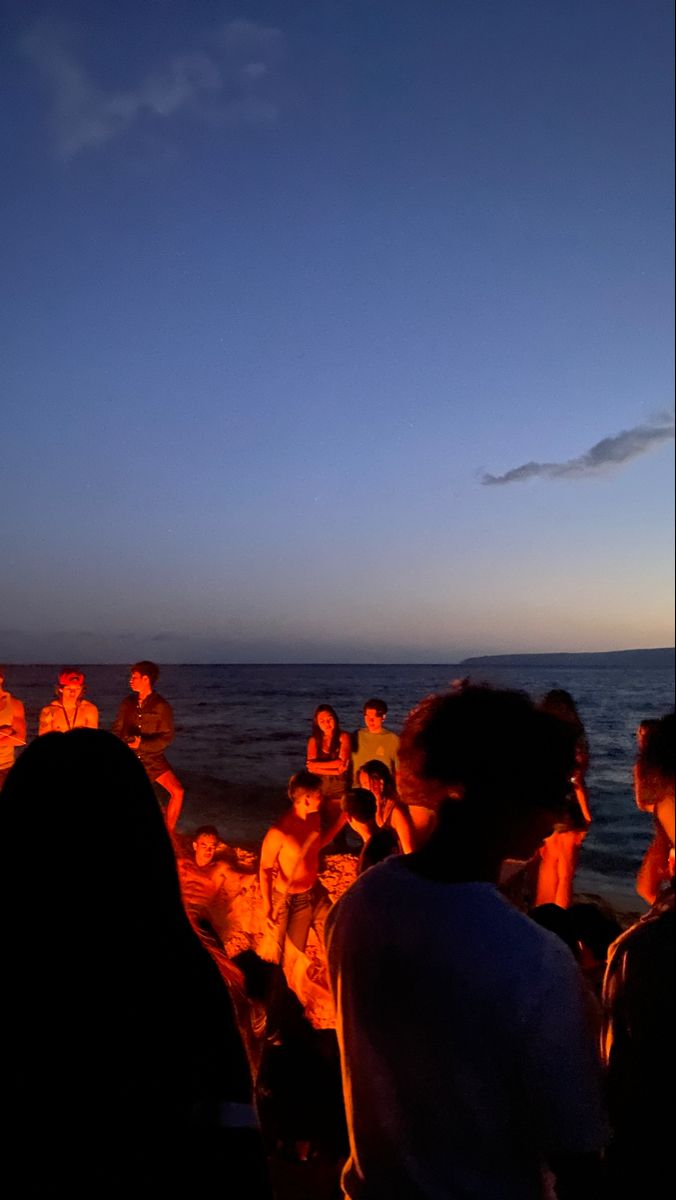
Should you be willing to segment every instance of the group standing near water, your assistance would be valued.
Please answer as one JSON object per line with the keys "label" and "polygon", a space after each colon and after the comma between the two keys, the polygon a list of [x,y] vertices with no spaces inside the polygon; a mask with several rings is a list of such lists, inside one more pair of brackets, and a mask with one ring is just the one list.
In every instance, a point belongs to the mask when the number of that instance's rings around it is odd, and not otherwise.
{"label": "group standing near water", "polygon": [[[262,1145],[270,1163],[282,1149],[308,1168],[321,1136],[291,1085],[294,1061],[309,1063],[306,1091],[333,1077],[315,1069],[328,1046],[296,1022],[288,1038],[286,1068],[262,1071],[262,1048],[292,971],[306,949],[311,928],[327,968],[335,1009],[335,1042],[345,1094],[346,1141],[332,1144],[343,1178],[330,1194],[357,1200],[457,1197],[461,1200],[562,1200],[621,1195],[622,1182],[653,1184],[668,1167],[668,1126],[674,1103],[660,1101],[649,1135],[639,1119],[674,1067],[669,1005],[674,1001],[673,924],[674,761],[672,712],[641,731],[634,781],[637,805],[651,814],[655,832],[638,881],[653,908],[611,944],[596,945],[572,892],[576,860],[591,817],[585,778],[590,749],[573,698],[559,689],[536,704],[524,694],[461,682],[448,693],[426,699],[409,714],[401,736],[383,727],[388,705],[378,697],[364,703],[364,727],[349,736],[331,704],[315,710],[305,763],[288,784],[289,808],[264,837],[259,863],[261,928],[250,960],[230,961],[208,917],[215,896],[235,898],[244,880],[223,863],[218,829],[206,826],[194,834],[191,860],[179,859],[183,904],[196,945],[210,952],[225,988],[218,1003],[236,1013],[240,1036],[218,1061],[225,1107],[265,1113]],[[125,789],[124,816],[134,824],[133,794],[140,797],[138,838],[175,849],[184,790],[163,754],[174,736],[171,705],[154,691],[159,669],[147,660],[130,669],[131,695],[120,705],[112,744],[127,743],[129,757],[112,754],[110,735],[96,732],[98,709],[84,697],[84,674],[72,666],[59,673],[56,698],[39,715],[41,736],[12,762],[27,740],[23,705],[0,684],[0,778],[10,804],[35,785],[67,815],[70,795],[95,800],[97,787],[118,811],[113,778]],[[141,1108],[132,1108],[117,1130],[124,1147],[118,1173],[152,1172],[153,1160],[168,1153],[169,1140],[150,1116],[144,1149]],[[322,883],[322,854],[348,824],[362,843],[358,879],[333,903]],[[29,1126],[45,1069],[40,1059],[51,1024],[30,1057],[32,1076],[17,1059],[16,1153]],[[211,1117],[186,1124],[170,1087],[159,1108],[171,1114],[169,1126],[197,1156],[228,1128]],[[34,975],[20,976],[29,952],[20,942],[42,925],[37,913],[8,939],[12,1011],[20,1014]],[[538,877],[530,916],[518,909],[501,883],[504,862],[536,865]],[[245,1142],[250,1197],[269,1195],[256,1137]],[[48,975],[45,986],[65,1004],[82,983],[80,966],[73,979]],[[264,994],[251,983],[264,956],[282,966]],[[167,795],[163,829],[147,813],[151,782]],[[68,1021],[75,1059],[91,1092],[81,1028]],[[179,876],[164,867],[153,876],[158,892],[178,890]],[[75,1147],[65,1135],[54,1162],[66,1178]],[[140,891],[135,916],[154,940],[143,907],[159,900]],[[282,1106],[288,1116],[282,1147],[270,1134]],[[172,1077],[172,1046],[167,1043],[161,1076]],[[192,1069],[179,1086],[190,1093],[201,1076]],[[67,885],[56,869],[49,878],[52,892]],[[219,1081],[210,1076],[210,1097],[219,1095]],[[104,1076],[118,1069],[106,1055]],[[108,1150],[108,1132],[95,1134]],[[56,1046],[44,1060],[56,1064]],[[131,1037],[126,1024],[115,1037]]]}

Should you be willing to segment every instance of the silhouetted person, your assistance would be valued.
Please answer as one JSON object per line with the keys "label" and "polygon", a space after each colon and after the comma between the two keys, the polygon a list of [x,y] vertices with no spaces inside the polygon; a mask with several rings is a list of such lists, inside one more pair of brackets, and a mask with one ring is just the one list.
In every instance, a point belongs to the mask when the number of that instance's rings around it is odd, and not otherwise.
{"label": "silhouetted person", "polygon": [[539,924],[557,934],[568,946],[578,962],[580,969],[596,1000],[600,1000],[609,947],[622,931],[622,927],[616,917],[593,902],[578,902],[565,909],[552,903],[531,908],[528,915]]}
{"label": "silhouetted person", "polygon": [[579,954],[578,941],[568,916],[569,910],[555,904],[549,903],[533,907],[529,913],[530,918],[542,927],[557,935],[568,947],[577,960]]}
{"label": "silhouetted person", "polygon": [[[674,951],[676,929],[674,879],[669,880],[648,913],[611,945],[603,990],[605,1021],[603,1045],[607,1068],[607,1086],[613,1138],[606,1157],[611,1195],[656,1196],[665,1188],[673,1170],[673,1133],[676,1123],[673,1088],[675,1063],[673,1020],[676,1003],[676,959]],[[650,782],[654,822],[674,847],[675,776],[675,720],[673,711],[656,723],[638,756],[639,775]]]}
{"label": "silhouetted person", "polygon": [[[0,927],[5,975],[3,987],[2,1085],[5,1090],[3,1167],[15,1197],[144,1195],[221,1194],[244,1178],[246,1196],[269,1197],[268,1175],[252,1099],[252,1082],[226,985],[191,927],[182,905],[172,846],[148,778],[134,755],[109,732],[78,730],[36,738],[11,770],[0,802],[2,831],[7,845],[0,880]],[[16,850],[32,828],[30,866]]]}
{"label": "silhouetted person", "polygon": [[303,1006],[287,981],[282,967],[261,958],[251,949],[236,954],[232,962],[243,973],[247,998],[264,1014],[258,1032],[259,1048],[256,1091],[263,1131],[269,1153],[281,1152],[301,1160],[318,1151],[331,1162],[344,1158],[347,1152],[347,1140],[337,1041],[334,1029],[315,1029],[304,1013]]}
{"label": "silhouetted person", "polygon": [[398,785],[404,803],[419,796],[439,807],[439,821],[425,846],[412,854],[391,857],[359,877],[331,909],[326,924],[327,957],[335,1001],[351,1152],[341,1181],[347,1198],[490,1200],[543,1200],[547,1171],[555,1175],[558,1200],[598,1198],[599,1154],[606,1138],[596,1041],[589,1015],[589,997],[572,954],[560,940],[511,906],[495,886],[504,857],[527,859],[550,831],[564,807],[574,762],[573,740],[566,724],[539,710],[523,694],[468,686],[425,700],[409,715],[401,737]]}

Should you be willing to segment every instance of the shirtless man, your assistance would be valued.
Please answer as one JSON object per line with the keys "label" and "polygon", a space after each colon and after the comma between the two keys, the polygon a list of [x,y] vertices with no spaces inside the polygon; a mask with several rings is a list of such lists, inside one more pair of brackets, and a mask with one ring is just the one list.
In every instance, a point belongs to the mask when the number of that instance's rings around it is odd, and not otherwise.
{"label": "shirtless man", "polygon": [[[321,779],[305,770],[291,776],[287,791],[292,806],[267,832],[262,844],[260,859],[260,881],[264,924],[276,946],[274,961],[282,961],[286,935],[298,950],[304,953],[311,925],[323,945],[323,925],[331,903],[329,895],[319,880],[319,850],[330,842],[336,830],[334,825],[322,833],[319,813],[322,796]],[[343,824],[345,819],[341,812],[339,820]]]}
{"label": "shirtless man", "polygon": [[573,738],[562,721],[538,709],[524,694],[470,686],[422,701],[408,716],[401,738],[399,784],[404,799],[417,796],[437,808],[438,821],[428,841],[414,854],[391,856],[365,872],[337,899],[326,920],[326,948],[343,1072],[350,1151],[341,1182],[345,1198],[472,1197],[476,1200],[545,1200],[544,1176],[554,1175],[558,1199],[599,1200],[600,1154],[607,1136],[595,1032],[589,1011],[589,998],[572,954],[559,939],[515,910],[496,890],[500,865],[505,857],[529,859],[564,810],[574,759]]}
{"label": "shirtless man", "polygon": [[[604,1026],[602,1043],[606,1069],[606,1087],[613,1134],[605,1159],[609,1196],[659,1197],[672,1170],[675,1109],[672,1086],[675,1066],[673,1016],[676,999],[676,961],[673,954],[676,928],[676,891],[673,877],[665,879],[649,912],[618,937],[608,950],[608,962],[603,985]],[[676,776],[674,752],[676,718],[673,710],[654,722],[639,747],[636,777],[639,783],[638,803],[652,813],[655,827],[668,846],[674,848]]]}
{"label": "shirtless man", "polygon": [[178,858],[179,879],[184,905],[193,924],[208,921],[223,942],[227,929],[228,910],[247,878],[247,874],[236,871],[225,860],[214,857],[224,845],[214,825],[203,825],[196,830],[192,844],[194,857],[182,856]]}
{"label": "shirtless man", "polygon": [[0,665],[0,791],[3,786],[7,775],[14,761],[15,747],[26,745],[26,726],[25,711],[23,703],[12,696],[4,687],[5,668]]}
{"label": "shirtless man", "polygon": [[98,728],[99,719],[98,708],[91,702],[83,698],[85,677],[79,669],[71,667],[64,667],[59,674],[56,690],[56,699],[41,709],[38,733],[42,735],[49,732],[65,732],[74,728]]}
{"label": "shirtless man", "polygon": [[168,831],[172,832],[176,825],[182,808],[184,789],[172,770],[163,752],[173,740],[174,732],[172,708],[166,700],[153,690],[159,674],[159,667],[153,662],[144,660],[131,666],[129,682],[133,694],[123,700],[111,731],[127,744],[136,754],[146,771],[152,783],[157,783],[169,793],[169,801],[165,816]]}

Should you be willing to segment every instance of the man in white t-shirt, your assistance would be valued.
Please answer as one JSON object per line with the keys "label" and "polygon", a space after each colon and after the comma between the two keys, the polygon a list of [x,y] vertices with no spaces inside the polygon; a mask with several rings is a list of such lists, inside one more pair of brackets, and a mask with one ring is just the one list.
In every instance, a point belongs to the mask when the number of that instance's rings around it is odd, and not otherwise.
{"label": "man in white t-shirt", "polygon": [[403,800],[419,799],[438,807],[438,823],[428,842],[412,855],[393,857],[365,872],[331,909],[326,923],[326,948],[335,1003],[351,1150],[342,1178],[347,1200],[544,1200],[555,1181],[559,1200],[591,1198],[598,1187],[600,1154],[607,1137],[591,1002],[572,954],[558,938],[513,908],[495,886],[504,857],[528,857],[551,830],[565,801],[574,756],[569,731],[557,718],[539,711],[523,694],[464,685],[450,694],[428,698],[409,716],[401,739],[399,785]]}

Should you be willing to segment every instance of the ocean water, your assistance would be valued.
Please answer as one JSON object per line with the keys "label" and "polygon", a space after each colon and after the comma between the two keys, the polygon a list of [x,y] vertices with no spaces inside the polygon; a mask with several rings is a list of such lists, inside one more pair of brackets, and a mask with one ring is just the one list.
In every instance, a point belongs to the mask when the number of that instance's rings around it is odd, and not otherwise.
{"label": "ocean water", "polygon": [[[170,665],[162,666],[158,689],[175,709],[176,737],[167,757],[187,788],[180,828],[188,831],[203,821],[216,822],[226,841],[253,843],[262,836],[274,814],[285,804],[285,787],[289,775],[303,767],[313,711],[318,703],[332,703],[345,731],[359,727],[364,699],[381,695],[389,705],[387,726],[398,731],[411,707],[427,694],[446,689],[463,668],[451,665]],[[583,846],[576,882],[578,890],[599,893],[610,891],[641,904],[634,892],[634,877],[651,836],[651,819],[637,810],[633,802],[632,779],[636,727],[642,718],[660,716],[674,706],[674,671],[660,668],[590,667],[497,667],[474,672],[472,678],[522,689],[537,699],[552,687],[565,687],[575,698],[590,744],[591,761],[588,777],[593,824]],[[6,687],[26,704],[29,738],[36,736],[39,708],[51,699],[58,667],[21,665],[7,668]],[[99,706],[102,727],[109,728],[128,687],[126,667],[116,665],[85,666],[88,698]]]}

